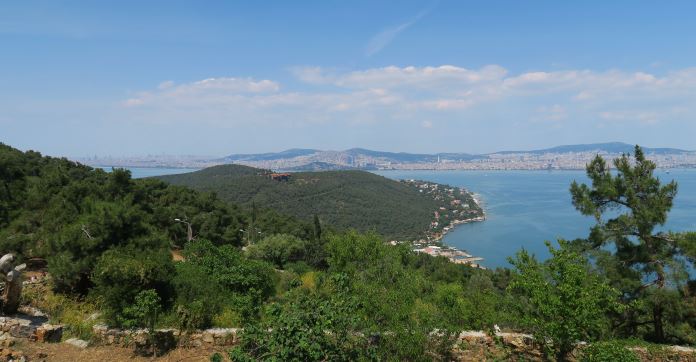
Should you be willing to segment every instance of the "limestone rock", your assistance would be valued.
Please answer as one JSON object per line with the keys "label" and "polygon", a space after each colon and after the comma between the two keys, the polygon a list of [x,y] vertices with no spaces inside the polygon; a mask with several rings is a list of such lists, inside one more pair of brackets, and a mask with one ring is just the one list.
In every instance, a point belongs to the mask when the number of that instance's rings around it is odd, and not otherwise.
{"label": "limestone rock", "polygon": [[0,351],[0,361],[4,361],[23,362],[27,361],[26,357],[24,356],[23,352],[10,349],[11,348],[1,348]]}
{"label": "limestone rock", "polygon": [[89,342],[76,338],[71,338],[67,340],[66,339],[65,343],[72,345],[79,348],[84,349],[88,347],[89,346]]}
{"label": "limestone rock", "polygon": [[10,347],[14,345],[16,341],[16,339],[8,334],[4,334],[0,336],[0,346],[6,347]]}
{"label": "limestone rock", "polygon": [[37,327],[25,324],[21,324],[17,324],[12,326],[9,330],[10,335],[17,338],[31,338],[33,335],[34,337]]}
{"label": "limestone rock", "polygon": [[492,338],[482,331],[464,331],[460,333],[459,338],[461,340],[471,344],[482,344],[486,345],[492,343]]}
{"label": "limestone rock", "polygon": [[154,339],[155,348],[157,355],[162,355],[175,348],[177,344],[174,334],[174,329],[164,329],[154,331],[154,338],[151,339],[149,334],[143,330],[138,331],[134,340],[135,349],[135,353],[142,356],[151,356],[153,351],[152,344],[152,339]]}
{"label": "limestone rock", "polygon": [[62,338],[63,330],[63,325],[58,325],[44,324],[36,329],[35,336],[37,342],[46,343],[53,343],[60,342]]}

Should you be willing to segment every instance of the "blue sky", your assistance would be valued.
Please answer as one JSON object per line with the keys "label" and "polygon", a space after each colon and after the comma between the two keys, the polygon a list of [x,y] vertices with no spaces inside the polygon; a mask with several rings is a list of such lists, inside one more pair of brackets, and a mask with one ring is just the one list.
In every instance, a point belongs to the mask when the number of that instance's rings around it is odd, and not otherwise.
{"label": "blue sky", "polygon": [[294,147],[332,149],[356,147],[407,152],[486,152],[504,149],[538,148],[562,144],[613,141],[696,149],[696,21],[696,2],[690,1],[440,1],[283,1],[271,2],[129,1],[107,2],[9,1],[0,3],[0,141],[24,149],[35,149],[48,154],[69,156],[171,154],[223,155],[232,153],[277,151]]}

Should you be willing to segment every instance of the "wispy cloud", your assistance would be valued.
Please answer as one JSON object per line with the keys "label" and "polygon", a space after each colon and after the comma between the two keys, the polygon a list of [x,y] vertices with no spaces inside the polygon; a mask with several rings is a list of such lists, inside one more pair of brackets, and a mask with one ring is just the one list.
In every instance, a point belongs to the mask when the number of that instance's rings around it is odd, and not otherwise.
{"label": "wispy cloud", "polygon": [[427,15],[433,8],[429,7],[416,15],[413,19],[395,26],[389,27],[374,35],[369,41],[365,49],[365,55],[368,57],[375,55],[388,45],[401,33],[418,22]]}
{"label": "wispy cloud", "polygon": [[391,66],[344,72],[329,71],[320,67],[294,68],[294,75],[304,84],[302,91],[286,89],[274,80],[239,77],[212,78],[190,83],[165,82],[155,89],[138,93],[123,103],[130,112],[140,113],[143,120],[152,119],[207,122],[232,126],[246,124],[308,124],[318,122],[351,124],[369,122],[399,122],[405,120],[426,128],[436,127],[441,120],[482,120],[495,118],[505,111],[517,121],[536,128],[553,123],[559,127],[626,122],[633,122],[647,127],[696,117],[696,68],[688,68],[659,75],[642,72],[576,70],[540,71],[511,74],[502,66],[492,65],[471,69],[450,65],[418,67],[403,67]]}

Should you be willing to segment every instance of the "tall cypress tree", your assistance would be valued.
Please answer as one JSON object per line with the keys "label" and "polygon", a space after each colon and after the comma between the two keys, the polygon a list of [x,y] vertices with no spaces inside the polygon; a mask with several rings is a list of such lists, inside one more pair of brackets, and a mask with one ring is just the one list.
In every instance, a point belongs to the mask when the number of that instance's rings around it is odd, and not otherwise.
{"label": "tall cypress tree", "polygon": [[322,233],[321,225],[320,220],[317,214],[314,214],[314,235],[315,241],[319,242],[321,241]]}

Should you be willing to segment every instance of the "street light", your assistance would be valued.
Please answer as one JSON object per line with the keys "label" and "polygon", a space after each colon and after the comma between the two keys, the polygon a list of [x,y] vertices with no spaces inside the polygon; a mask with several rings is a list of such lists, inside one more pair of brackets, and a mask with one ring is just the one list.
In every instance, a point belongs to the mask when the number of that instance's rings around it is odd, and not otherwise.
{"label": "street light", "polygon": [[174,221],[177,222],[184,224],[187,226],[187,242],[189,242],[193,240],[193,234],[192,227],[190,222],[188,222],[186,218],[183,220],[179,218],[175,218]]}
{"label": "street light", "polygon": [[240,229],[238,230],[244,234],[245,233],[247,234],[246,241],[247,245],[250,245],[249,238],[250,240],[249,235],[249,231],[242,229]]}

